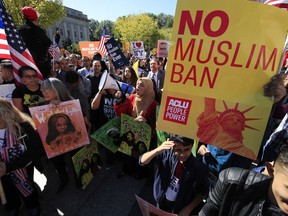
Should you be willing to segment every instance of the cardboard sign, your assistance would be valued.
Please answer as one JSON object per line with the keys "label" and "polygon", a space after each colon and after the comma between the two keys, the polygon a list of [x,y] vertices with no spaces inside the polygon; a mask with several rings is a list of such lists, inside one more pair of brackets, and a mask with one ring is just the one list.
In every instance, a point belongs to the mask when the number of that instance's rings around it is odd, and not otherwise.
{"label": "cardboard sign", "polygon": [[35,124],[39,134],[48,158],[51,158],[88,144],[90,143],[89,138],[87,133],[79,100],[78,99],[60,103],[57,107],[52,107],[50,104],[41,106],[33,107],[29,108],[32,118]]}
{"label": "cardboard sign", "polygon": [[72,158],[73,165],[76,173],[77,179],[81,185],[82,189],[85,189],[99,171],[102,165],[102,163],[97,146],[97,142],[96,141],[80,149]]}
{"label": "cardboard sign", "polygon": [[[260,146],[272,105],[272,99],[263,96],[263,86],[270,81],[271,77],[277,73],[288,27],[288,23],[282,21],[288,18],[288,12],[274,7],[254,2],[238,0],[234,1],[224,0],[211,1],[205,0],[178,0],[169,55],[161,104],[157,125],[157,129],[168,132],[178,134],[208,143],[251,159],[256,159]],[[236,123],[232,123],[235,119]]]}
{"label": "cardboard sign", "polygon": [[137,158],[148,150],[149,150],[151,137],[151,127],[147,124],[148,123],[135,121],[135,119],[125,114],[121,114],[121,125],[120,142],[120,146],[117,150],[132,157]]}
{"label": "cardboard sign", "polygon": [[114,117],[114,118],[110,120],[100,128],[97,130],[92,134],[91,135],[92,138],[105,147],[109,150],[113,152],[113,153],[117,152],[119,146],[120,138],[120,118],[118,117]]}

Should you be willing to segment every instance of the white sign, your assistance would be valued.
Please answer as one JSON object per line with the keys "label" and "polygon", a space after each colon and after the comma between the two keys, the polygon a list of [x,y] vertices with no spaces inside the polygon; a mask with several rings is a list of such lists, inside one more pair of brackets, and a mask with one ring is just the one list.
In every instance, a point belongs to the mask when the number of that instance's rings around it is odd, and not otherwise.
{"label": "white sign", "polygon": [[4,98],[10,101],[11,103],[12,99],[12,93],[15,88],[15,85],[13,84],[2,84],[4,85],[0,85],[0,97]]}
{"label": "white sign", "polygon": [[133,55],[138,58],[141,59],[145,59],[146,57],[146,53],[144,49],[144,43],[141,41],[133,41],[135,42],[131,42],[131,48],[133,52]]}

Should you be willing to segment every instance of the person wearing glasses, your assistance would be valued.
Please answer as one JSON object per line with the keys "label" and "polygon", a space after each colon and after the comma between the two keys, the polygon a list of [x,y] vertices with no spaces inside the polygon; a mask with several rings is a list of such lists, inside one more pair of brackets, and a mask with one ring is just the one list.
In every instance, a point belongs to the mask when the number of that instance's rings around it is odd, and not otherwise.
{"label": "person wearing glasses", "polygon": [[16,107],[21,111],[26,113],[30,115],[29,108],[30,107],[36,106],[40,103],[43,103],[45,100],[40,87],[39,81],[36,70],[33,68],[29,66],[23,66],[19,68],[19,72],[18,72],[21,79],[24,84],[23,86],[20,86],[15,89],[14,90],[12,94],[12,101],[15,107]]}

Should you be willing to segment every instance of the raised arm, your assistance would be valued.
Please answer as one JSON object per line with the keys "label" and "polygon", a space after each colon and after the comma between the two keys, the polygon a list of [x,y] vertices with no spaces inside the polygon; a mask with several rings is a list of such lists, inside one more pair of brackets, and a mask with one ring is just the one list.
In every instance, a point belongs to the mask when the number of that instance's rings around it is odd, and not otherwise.
{"label": "raised arm", "polygon": [[175,142],[167,140],[169,141],[167,141],[163,142],[160,146],[155,149],[152,150],[147,152],[141,156],[140,161],[141,164],[149,164],[153,158],[163,151],[166,150],[173,148],[174,144],[174,143]]}

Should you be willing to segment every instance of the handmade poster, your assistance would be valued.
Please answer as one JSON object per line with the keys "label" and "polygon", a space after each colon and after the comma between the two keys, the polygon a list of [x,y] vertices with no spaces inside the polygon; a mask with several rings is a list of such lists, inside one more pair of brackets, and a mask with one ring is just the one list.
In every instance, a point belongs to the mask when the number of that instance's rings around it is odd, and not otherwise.
{"label": "handmade poster", "polygon": [[48,158],[51,158],[64,153],[88,144],[90,143],[88,134],[87,133],[80,104],[78,99],[60,103],[57,107],[52,107],[50,104],[41,106],[33,107],[29,108],[32,118],[35,124],[41,139]]}
{"label": "handmade poster", "polygon": [[138,157],[144,153],[148,150],[150,146],[151,134],[151,127],[147,124],[148,123],[135,121],[135,119],[125,114],[121,114],[121,121],[120,142],[120,146],[118,150],[123,153],[138,159]]}
{"label": "handmade poster", "polygon": [[121,49],[119,47],[117,43],[113,37],[112,37],[104,44],[108,53],[111,58],[114,68],[117,69],[129,64],[129,62],[126,57],[123,53]]}
{"label": "handmade poster", "polygon": [[157,45],[157,57],[161,57],[166,58],[168,57],[169,48],[170,46],[170,42],[167,40],[158,40]]}
{"label": "handmade poster", "polygon": [[144,48],[144,44],[143,41],[135,41],[131,42],[131,47],[133,54],[134,57],[141,59],[145,59],[146,57],[146,53]]}
{"label": "handmade poster", "polygon": [[141,198],[135,194],[136,199],[142,214],[142,216],[177,216],[177,214],[170,213],[162,210],[153,205],[145,200]]}
{"label": "handmade poster", "polygon": [[288,12],[278,8],[255,2],[238,0],[234,1],[224,0],[211,1],[205,0],[178,0],[171,41],[159,116],[157,122],[157,129],[164,131],[178,134],[199,140],[219,147],[251,159],[256,159],[268,119],[273,101],[268,97],[263,96],[263,86],[270,81],[272,76],[276,74],[279,66],[288,27],[288,23],[282,21],[288,19]]}
{"label": "handmade poster", "polygon": [[78,180],[81,186],[84,190],[94,177],[99,171],[101,169],[102,163],[97,146],[97,142],[96,141],[92,141],[90,145],[87,145],[80,149],[72,158],[73,165],[76,173],[77,179]]}
{"label": "handmade poster", "polygon": [[0,97],[4,98],[10,101],[11,103],[12,99],[12,93],[15,88],[15,84],[4,84],[0,85]]}
{"label": "handmade poster", "polygon": [[92,138],[105,147],[114,153],[117,152],[118,148],[120,144],[120,118],[118,117],[114,117],[114,118],[110,120],[100,128],[97,130],[92,134],[91,135]]}

